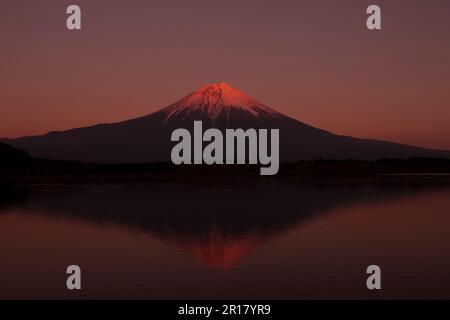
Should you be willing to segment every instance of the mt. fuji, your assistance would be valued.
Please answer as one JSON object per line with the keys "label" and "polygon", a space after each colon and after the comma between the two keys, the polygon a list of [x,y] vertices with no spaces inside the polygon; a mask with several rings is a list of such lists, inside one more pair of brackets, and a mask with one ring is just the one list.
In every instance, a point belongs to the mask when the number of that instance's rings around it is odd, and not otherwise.
{"label": "mt. fuji", "polygon": [[62,160],[76,160],[84,162],[109,163],[146,163],[160,161],[170,161],[170,151],[173,145],[170,140],[172,131],[179,128],[185,128],[191,131],[195,120],[201,120],[205,129],[213,127],[223,130],[229,128],[276,129],[280,129],[280,161],[288,161],[321,159],[348,159],[375,160],[381,158],[436,157],[450,158],[450,151],[433,150],[384,141],[361,139],[345,136],[340,136],[308,125],[280,113],[224,83],[205,85],[177,102],[169,106],[149,115],[113,124],[100,124],[93,126],[49,133],[41,136],[24,137],[16,139],[2,139],[1,141],[28,152],[33,156],[42,158]]}

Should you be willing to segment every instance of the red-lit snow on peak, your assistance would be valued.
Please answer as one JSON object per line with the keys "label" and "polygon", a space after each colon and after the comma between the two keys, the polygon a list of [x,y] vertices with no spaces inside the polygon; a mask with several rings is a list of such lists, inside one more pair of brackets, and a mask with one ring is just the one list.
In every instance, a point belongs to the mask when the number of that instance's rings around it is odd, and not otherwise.
{"label": "red-lit snow on peak", "polygon": [[211,119],[216,119],[223,111],[227,113],[232,110],[247,112],[257,118],[264,118],[278,116],[278,112],[237,90],[225,83],[218,83],[216,84],[207,84],[198,89],[166,109],[166,119],[199,111],[205,114]]}

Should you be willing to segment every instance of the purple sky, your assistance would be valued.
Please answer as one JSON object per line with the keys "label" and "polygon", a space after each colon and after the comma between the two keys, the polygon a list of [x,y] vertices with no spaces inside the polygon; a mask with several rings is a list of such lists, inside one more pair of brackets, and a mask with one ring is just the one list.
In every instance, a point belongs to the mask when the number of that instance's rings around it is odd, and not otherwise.
{"label": "purple sky", "polygon": [[[174,102],[203,84],[213,82],[226,82],[283,113],[306,123],[341,134],[390,140],[428,147],[450,149],[450,1],[401,0],[391,1],[332,0],[288,1],[279,0],[175,1],[171,0],[113,1],[2,0],[0,15],[1,58],[0,63],[0,137],[14,137],[126,119],[150,113]],[[368,31],[365,26],[365,8],[372,3],[382,7],[383,31]],[[70,4],[79,4],[82,9],[82,31],[67,31],[65,9]]]}

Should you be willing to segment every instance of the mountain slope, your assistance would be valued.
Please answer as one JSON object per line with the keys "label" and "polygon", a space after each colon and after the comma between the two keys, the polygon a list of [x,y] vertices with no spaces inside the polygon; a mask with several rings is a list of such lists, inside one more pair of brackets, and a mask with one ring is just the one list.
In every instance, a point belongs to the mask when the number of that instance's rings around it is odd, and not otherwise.
{"label": "mountain slope", "polygon": [[284,115],[225,84],[221,83],[204,86],[172,105],[150,115],[113,124],[101,124],[94,126],[69,130],[61,132],[52,132],[42,136],[26,137],[15,139],[3,139],[3,141],[24,150],[37,157],[64,160],[75,160],[87,162],[112,163],[140,163],[170,160],[170,151],[173,145],[170,141],[170,135],[174,129],[181,128],[192,130],[194,120],[202,120],[204,129],[214,127],[221,129],[230,128],[275,128],[280,129],[280,161],[306,160],[319,158],[332,159],[349,159],[374,160],[380,158],[405,158],[417,156],[426,157],[450,157],[450,151],[432,150],[389,142],[361,139],[336,135],[321,129],[315,128]]}

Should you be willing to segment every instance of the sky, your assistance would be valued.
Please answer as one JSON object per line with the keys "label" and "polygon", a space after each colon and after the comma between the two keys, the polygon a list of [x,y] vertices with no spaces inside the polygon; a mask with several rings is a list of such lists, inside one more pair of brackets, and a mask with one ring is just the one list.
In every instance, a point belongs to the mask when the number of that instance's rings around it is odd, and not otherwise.
{"label": "sky", "polygon": [[[336,0],[229,0],[225,1],[181,0],[88,0],[2,0],[0,15],[0,137],[17,137],[102,123],[115,122],[152,113],[178,100],[206,83],[225,82],[279,111],[301,121],[339,134],[388,140],[432,148],[450,149],[450,1],[398,0],[394,1]],[[369,31],[366,27],[366,8],[371,4],[378,4],[382,10],[382,31]],[[71,4],[80,5],[82,12],[82,31],[66,30],[66,7]]]}

